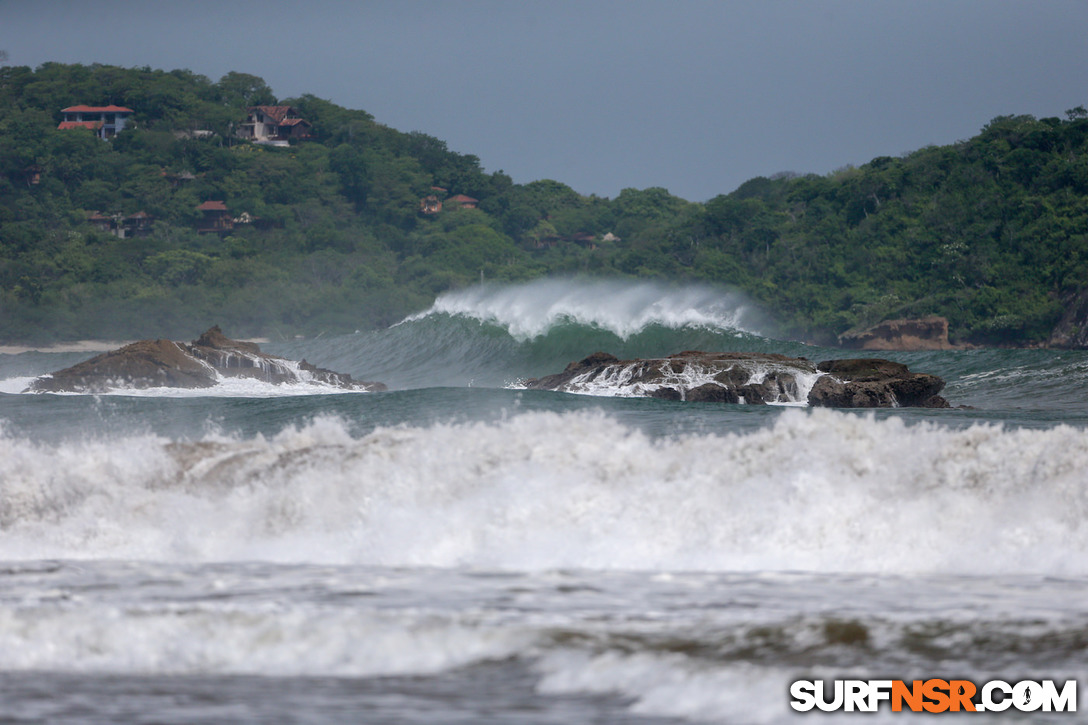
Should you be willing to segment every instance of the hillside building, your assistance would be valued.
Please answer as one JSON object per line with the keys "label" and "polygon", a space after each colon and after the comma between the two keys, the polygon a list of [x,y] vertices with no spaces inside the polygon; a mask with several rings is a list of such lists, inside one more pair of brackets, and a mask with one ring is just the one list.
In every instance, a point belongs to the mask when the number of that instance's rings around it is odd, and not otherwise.
{"label": "hillside building", "polygon": [[196,209],[202,213],[202,217],[198,224],[197,233],[216,233],[222,235],[232,231],[234,224],[233,217],[223,201],[219,200],[210,200],[202,203]]}
{"label": "hillside building", "polygon": [[86,128],[94,131],[102,140],[111,138],[124,129],[134,111],[128,108],[114,105],[100,107],[83,105],[76,105],[61,110],[65,118],[58,126],[58,130],[67,130],[77,128]]}
{"label": "hillside building", "polygon": [[278,146],[288,146],[289,142],[312,138],[312,125],[300,116],[296,109],[290,106],[255,106],[247,109],[247,119],[239,125],[237,136],[257,143]]}

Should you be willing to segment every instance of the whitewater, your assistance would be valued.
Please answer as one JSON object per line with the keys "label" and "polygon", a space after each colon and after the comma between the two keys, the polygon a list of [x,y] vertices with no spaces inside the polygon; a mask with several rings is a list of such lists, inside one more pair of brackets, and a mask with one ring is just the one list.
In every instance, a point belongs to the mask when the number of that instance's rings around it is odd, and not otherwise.
{"label": "whitewater", "polygon": [[[390,329],[264,345],[265,351],[389,384],[389,392],[370,393],[233,380],[208,390],[115,390],[103,395],[25,394],[28,381],[88,357],[77,353],[0,354],[0,720],[18,722],[201,722],[786,723],[805,717],[788,708],[790,681],[843,678],[1084,679],[1088,633],[1088,354],[1079,351],[987,350],[873,354],[945,377],[951,409],[855,411],[674,402],[629,396],[622,383],[573,394],[523,389],[521,383],[600,350],[625,358],[662,356],[683,350],[776,352],[818,360],[855,354],[776,339],[773,323],[736,293],[710,287],[552,279],[517,285],[485,285],[450,293]],[[973,721],[1073,722],[1075,714],[992,714]],[[884,709],[870,721],[910,718]]]}

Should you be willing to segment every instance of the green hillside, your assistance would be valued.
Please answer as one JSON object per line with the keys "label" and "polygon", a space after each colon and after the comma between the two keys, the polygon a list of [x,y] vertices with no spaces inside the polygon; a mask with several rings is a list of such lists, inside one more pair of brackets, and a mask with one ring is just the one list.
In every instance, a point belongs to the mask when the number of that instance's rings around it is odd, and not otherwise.
{"label": "green hillside", "polygon": [[[941,313],[949,319],[954,340],[988,344],[1045,343],[1058,320],[1088,284],[1088,112],[1078,106],[1063,119],[998,118],[970,140],[821,175],[758,178],[704,204],[685,201],[660,188],[626,189],[613,199],[581,195],[557,180],[515,185],[506,173],[486,173],[475,156],[452,151],[438,138],[386,128],[367,114],[311,96],[278,100],[261,78],[233,72],[216,81],[189,72],[48,63],[38,68],[0,67],[0,341],[185,336],[216,322],[236,336],[315,334],[387,325],[428,304],[438,292],[480,281],[514,281],[555,273],[710,281],[739,287],[772,312],[786,334],[827,342],[844,331],[894,317]],[[131,108],[128,126],[106,141],[92,128],[61,128],[63,109],[81,105]],[[291,107],[283,132],[297,134],[280,146],[239,139],[253,107]]]}

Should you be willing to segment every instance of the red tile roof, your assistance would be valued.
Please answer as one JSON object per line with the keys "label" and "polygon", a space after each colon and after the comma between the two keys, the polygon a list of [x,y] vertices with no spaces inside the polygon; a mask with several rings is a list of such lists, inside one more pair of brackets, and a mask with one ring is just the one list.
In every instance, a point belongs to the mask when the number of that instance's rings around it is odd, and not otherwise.
{"label": "red tile roof", "polygon": [[78,128],[85,128],[93,130],[97,130],[103,127],[103,121],[83,121],[79,122],[75,121],[63,121],[58,126],[58,130],[68,130]]}
{"label": "red tile roof", "polygon": [[209,200],[199,205],[197,209],[201,211],[227,211],[224,201],[214,200]]}
{"label": "red tile roof", "polygon": [[130,108],[112,105],[100,107],[81,105],[74,106],[62,109],[62,113],[78,113],[82,112],[95,113],[133,113],[134,111]]}
{"label": "red tile roof", "polygon": [[447,201],[464,204],[469,203],[478,203],[478,200],[463,194],[459,194],[452,197]]}

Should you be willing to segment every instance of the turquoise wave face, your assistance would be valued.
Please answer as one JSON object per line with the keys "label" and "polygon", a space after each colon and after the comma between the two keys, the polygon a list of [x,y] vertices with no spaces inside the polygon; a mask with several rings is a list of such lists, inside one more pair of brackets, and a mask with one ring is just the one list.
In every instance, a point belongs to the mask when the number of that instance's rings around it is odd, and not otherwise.
{"label": "turquoise wave face", "polygon": [[484,285],[442,295],[432,307],[386,330],[277,346],[275,352],[288,356],[308,354],[311,361],[319,356],[327,368],[342,369],[358,377],[381,380],[394,388],[486,386],[497,387],[559,371],[570,362],[602,350],[623,358],[663,356],[684,350],[779,352],[802,356],[814,349],[799,343],[776,340],[765,331],[774,329],[773,323],[736,292],[704,285],[671,286],[656,282],[592,281],[547,279],[519,285]]}
{"label": "turquoise wave face", "polygon": [[699,349],[707,350],[774,351],[803,354],[807,347],[793,343],[781,343],[742,332],[666,327],[654,323],[623,339],[610,330],[573,322],[560,322],[541,335],[530,339],[517,339],[499,324],[438,312],[385,330],[321,341],[315,344],[297,343],[275,350],[282,355],[300,354],[304,347],[326,367],[352,373],[356,378],[380,380],[395,389],[431,387],[503,387],[529,377],[537,377],[562,370],[567,364],[600,350],[625,358],[665,356],[682,350]]}

